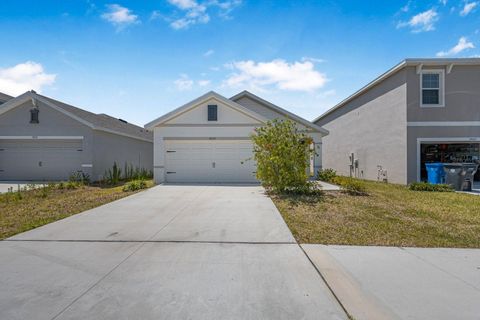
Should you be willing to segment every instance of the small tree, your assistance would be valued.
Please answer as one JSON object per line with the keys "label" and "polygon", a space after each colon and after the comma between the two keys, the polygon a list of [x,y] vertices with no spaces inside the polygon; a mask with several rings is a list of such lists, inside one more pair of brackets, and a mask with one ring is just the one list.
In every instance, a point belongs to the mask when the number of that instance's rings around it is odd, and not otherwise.
{"label": "small tree", "polygon": [[252,136],[254,156],[257,166],[257,171],[256,176],[262,183],[267,188],[274,192],[299,191],[309,190],[311,186],[308,180],[307,170],[310,158],[313,152],[310,147],[312,140],[309,136],[299,131],[295,123],[290,120],[276,120],[267,122],[264,126],[257,128]]}

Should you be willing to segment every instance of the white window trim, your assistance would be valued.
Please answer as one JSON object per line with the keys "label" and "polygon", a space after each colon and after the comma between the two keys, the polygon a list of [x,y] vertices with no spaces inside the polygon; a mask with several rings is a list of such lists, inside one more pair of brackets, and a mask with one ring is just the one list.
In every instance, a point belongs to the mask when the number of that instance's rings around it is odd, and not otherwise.
{"label": "white window trim", "polygon": [[[445,71],[442,69],[422,69],[420,73],[420,106],[423,108],[428,108],[445,107]],[[423,104],[423,74],[439,74],[440,79],[439,80],[439,86],[440,84],[439,93],[439,104]]]}

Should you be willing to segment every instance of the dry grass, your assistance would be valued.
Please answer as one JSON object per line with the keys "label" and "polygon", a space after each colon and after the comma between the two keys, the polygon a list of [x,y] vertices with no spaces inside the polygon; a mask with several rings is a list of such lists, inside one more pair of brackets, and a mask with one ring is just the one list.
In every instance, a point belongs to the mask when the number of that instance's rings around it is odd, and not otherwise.
{"label": "dry grass", "polygon": [[[59,189],[54,187],[25,191],[12,193],[0,194],[0,239],[4,239],[15,234],[29,230],[72,215],[113,201],[135,193],[122,191],[122,185],[114,187],[86,186],[79,187],[76,189]],[[153,182],[149,181],[148,186],[153,186]]]}
{"label": "dry grass", "polygon": [[339,192],[327,192],[319,197],[292,196],[272,197],[275,203],[299,243],[396,246],[431,247],[451,247],[480,248],[480,196],[455,193],[425,192],[411,191],[404,186],[371,182],[364,182],[368,195],[354,196]]}

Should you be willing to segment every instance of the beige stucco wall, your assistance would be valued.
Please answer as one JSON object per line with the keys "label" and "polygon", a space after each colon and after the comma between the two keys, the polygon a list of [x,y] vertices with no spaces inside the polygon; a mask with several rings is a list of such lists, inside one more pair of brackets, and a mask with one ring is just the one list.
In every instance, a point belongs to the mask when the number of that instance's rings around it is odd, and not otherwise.
{"label": "beige stucco wall", "polygon": [[[217,100],[212,98],[207,101],[202,103],[198,106],[193,109],[181,114],[178,116],[164,123],[168,125],[175,124],[202,124],[206,125],[217,124],[246,124],[259,121],[255,121],[250,117],[245,114],[226,106],[226,105]],[[208,105],[217,105],[217,121],[208,121]]]}
{"label": "beige stucco wall", "polygon": [[[201,104],[175,118],[170,120],[165,123],[154,128],[154,175],[156,183],[161,183],[165,181],[165,141],[169,139],[173,140],[178,139],[189,139],[187,140],[202,139],[249,140],[251,135],[256,127],[263,125],[263,123],[244,114],[226,105],[215,99],[212,99]],[[218,121],[212,122],[207,121],[207,104],[216,104],[218,107]],[[321,168],[321,134],[317,133],[309,133],[317,143],[317,150],[318,154],[315,165]],[[279,117],[277,113],[262,113],[251,110],[266,117],[268,114],[274,118]],[[303,124],[298,127],[304,128]]]}
{"label": "beige stucco wall", "polygon": [[315,123],[330,131],[329,135],[323,138],[323,145],[322,156],[324,168],[333,168],[341,175],[350,175],[350,162],[349,157],[352,152],[358,160],[358,168],[354,174],[358,177],[377,181],[378,169],[380,165],[387,173],[388,181],[398,183],[406,183],[406,139],[407,135],[406,128],[406,79],[404,70],[398,72],[360,96],[327,116]]}

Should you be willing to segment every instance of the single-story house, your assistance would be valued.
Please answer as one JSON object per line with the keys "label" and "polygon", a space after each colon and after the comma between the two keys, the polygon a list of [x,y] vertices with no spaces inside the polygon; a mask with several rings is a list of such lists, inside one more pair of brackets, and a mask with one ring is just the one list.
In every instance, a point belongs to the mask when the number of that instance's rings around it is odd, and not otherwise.
{"label": "single-story house", "polygon": [[106,170],[112,167],[114,162],[123,168],[126,163],[135,167],[152,170],[153,148],[153,135],[150,131],[122,120],[103,114],[92,113],[36,93],[31,91],[14,98],[4,94],[0,95],[0,127],[0,180],[22,180],[43,181],[66,180],[72,173],[81,172],[89,175],[91,180],[101,180]]}
{"label": "single-story house", "polygon": [[[406,59],[383,74],[335,106],[313,121],[317,125],[326,128],[330,133],[323,141],[323,167],[334,169],[341,174],[374,180],[384,180],[404,184],[427,179],[425,163],[434,162],[480,162],[480,58],[462,58],[460,59]],[[480,171],[474,178],[480,181]]]}
{"label": "single-story house", "polygon": [[312,174],[321,167],[322,139],[328,131],[265,100],[247,91],[244,91],[228,99],[215,92],[209,92],[145,125],[146,129],[154,132],[154,178],[157,183],[167,182],[218,183],[247,183],[256,182],[255,173],[255,164],[253,160],[249,160],[252,156],[252,143],[250,137],[255,128],[264,125],[268,120],[289,118],[297,124],[298,128],[312,137],[317,156],[311,161],[311,170]]}

